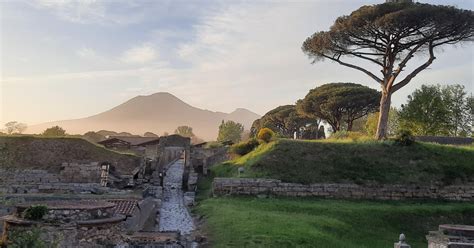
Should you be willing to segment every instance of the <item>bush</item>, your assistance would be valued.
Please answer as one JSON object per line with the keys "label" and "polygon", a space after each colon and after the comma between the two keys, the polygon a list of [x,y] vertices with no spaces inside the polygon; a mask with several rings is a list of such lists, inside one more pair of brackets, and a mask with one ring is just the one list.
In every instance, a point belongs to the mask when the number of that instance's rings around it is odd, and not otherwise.
{"label": "bush", "polygon": [[266,143],[270,142],[275,135],[275,134],[271,129],[267,128],[264,128],[260,129],[257,135],[257,137],[259,140],[263,140]]}
{"label": "bush", "polygon": [[210,149],[214,148],[218,148],[223,147],[222,143],[213,141],[214,142],[209,142],[203,147]]}
{"label": "bush", "polygon": [[23,213],[23,218],[30,220],[38,220],[42,219],[45,214],[46,214],[48,210],[46,206],[41,205],[37,205],[35,206],[31,206],[26,209]]}
{"label": "bush", "polygon": [[344,131],[339,131],[333,134],[332,134],[330,138],[341,140],[339,139],[349,139],[353,141],[363,141],[372,140],[372,138],[368,136],[363,133],[359,132],[350,132],[343,130]]}
{"label": "bush", "polygon": [[259,146],[260,143],[259,143],[257,139],[253,138],[245,142],[241,142],[232,146],[230,150],[232,152],[230,153],[236,154],[242,156],[249,153]]}
{"label": "bush", "polygon": [[395,144],[402,146],[408,146],[412,145],[415,141],[413,137],[412,132],[408,130],[400,130],[397,135],[394,141],[395,141]]}

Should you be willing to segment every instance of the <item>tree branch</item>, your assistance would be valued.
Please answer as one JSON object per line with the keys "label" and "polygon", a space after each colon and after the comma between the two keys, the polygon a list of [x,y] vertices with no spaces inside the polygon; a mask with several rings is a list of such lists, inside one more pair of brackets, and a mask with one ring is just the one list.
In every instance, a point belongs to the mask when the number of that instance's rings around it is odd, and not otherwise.
{"label": "tree branch", "polygon": [[381,84],[383,83],[383,80],[378,77],[369,71],[361,67],[351,64],[343,62],[339,59],[340,55],[338,58],[336,58],[322,54],[320,55],[322,56],[329,59],[339,63],[340,64],[347,67],[355,69],[361,71],[365,73],[376,81]]}
{"label": "tree branch", "polygon": [[391,92],[393,93],[395,92],[406,85],[419,73],[428,67],[436,58],[434,55],[434,48],[432,40],[429,44],[429,49],[428,49],[430,57],[429,58],[426,62],[417,68],[412,72],[406,76],[403,80],[396,84],[391,87]]}

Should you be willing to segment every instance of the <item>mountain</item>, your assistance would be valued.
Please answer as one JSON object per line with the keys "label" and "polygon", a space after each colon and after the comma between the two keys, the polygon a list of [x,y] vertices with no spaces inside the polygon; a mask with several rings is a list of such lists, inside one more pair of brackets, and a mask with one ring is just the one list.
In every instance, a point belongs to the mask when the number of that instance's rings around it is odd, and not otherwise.
{"label": "mountain", "polygon": [[45,123],[28,127],[27,133],[39,133],[52,126],[58,125],[65,129],[69,134],[82,134],[89,131],[109,130],[119,132],[128,132],[141,135],[146,132],[151,132],[159,134],[166,132],[173,133],[177,126],[186,125],[191,126],[194,132],[197,136],[206,140],[215,140],[218,132],[218,127],[222,120],[232,120],[243,124],[248,131],[255,120],[261,117],[257,114],[245,109],[239,108],[230,113],[216,112],[200,109],[189,105],[170,93],[161,92],[146,96],[137,96],[120,105],[109,110],[96,115],[80,119],[58,121]]}

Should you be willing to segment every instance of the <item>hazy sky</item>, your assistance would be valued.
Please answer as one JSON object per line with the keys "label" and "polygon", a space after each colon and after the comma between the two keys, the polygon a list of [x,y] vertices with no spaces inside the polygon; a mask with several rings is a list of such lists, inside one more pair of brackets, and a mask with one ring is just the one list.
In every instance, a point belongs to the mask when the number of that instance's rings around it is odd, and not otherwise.
{"label": "hazy sky", "polygon": [[[33,124],[46,121],[83,117],[107,110],[137,95],[146,95],[161,91],[166,91],[197,107],[218,111],[230,112],[239,107],[247,108],[261,114],[279,105],[290,104],[305,96],[308,90],[324,83],[349,81],[364,84],[378,89],[378,85],[362,73],[327,61],[313,64],[301,50],[301,43],[314,32],[327,29],[338,16],[349,13],[362,5],[380,3],[385,0],[259,1],[153,1],[149,0],[133,1],[45,1],[0,0],[0,27],[1,43],[0,124],[12,120]],[[473,91],[474,67],[474,45],[470,44],[461,47],[445,49],[438,52],[433,66],[419,75],[410,85],[395,93],[393,101],[396,106],[406,101],[406,96],[423,83],[437,84],[456,83],[464,84],[469,91]],[[451,5],[474,10],[474,0],[423,0],[430,3]],[[414,60],[411,65],[422,62]]]}

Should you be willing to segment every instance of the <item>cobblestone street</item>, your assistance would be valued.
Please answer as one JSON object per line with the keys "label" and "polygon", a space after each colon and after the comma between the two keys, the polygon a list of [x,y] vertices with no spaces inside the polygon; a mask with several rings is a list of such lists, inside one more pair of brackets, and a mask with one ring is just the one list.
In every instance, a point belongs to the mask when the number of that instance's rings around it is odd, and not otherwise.
{"label": "cobblestone street", "polygon": [[180,159],[173,164],[166,173],[164,180],[163,200],[161,209],[160,210],[159,231],[179,231],[182,235],[191,233],[194,229],[193,219],[184,203],[182,187],[182,181],[184,170],[184,160]]}

